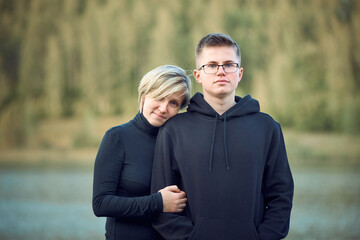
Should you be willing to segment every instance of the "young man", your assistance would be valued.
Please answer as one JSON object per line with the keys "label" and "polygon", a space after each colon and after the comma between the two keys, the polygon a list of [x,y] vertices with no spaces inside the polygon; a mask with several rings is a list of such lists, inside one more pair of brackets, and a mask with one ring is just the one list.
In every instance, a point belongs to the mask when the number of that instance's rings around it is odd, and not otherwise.
{"label": "young man", "polygon": [[238,45],[228,35],[218,33],[205,36],[198,44],[196,51],[196,61],[197,69],[193,71],[196,81],[202,85],[203,93],[196,93],[191,100],[187,112],[176,116],[167,122],[158,134],[152,178],[152,193],[169,185],[177,185],[186,192],[188,200],[187,206],[182,214],[170,213],[161,213],[154,218],[153,226],[165,239],[228,240],[253,239],[272,240],[285,238],[288,232],[293,193],[293,181],[287,158],[281,127],[269,115],[259,112],[259,103],[248,95],[243,98],[235,96],[235,90],[243,75],[243,70],[240,66],[240,51]]}

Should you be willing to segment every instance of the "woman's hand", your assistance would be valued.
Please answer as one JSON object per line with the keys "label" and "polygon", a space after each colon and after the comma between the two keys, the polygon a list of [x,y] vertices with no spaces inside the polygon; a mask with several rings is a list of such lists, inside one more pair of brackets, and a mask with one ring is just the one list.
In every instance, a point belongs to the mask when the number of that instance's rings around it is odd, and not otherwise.
{"label": "woman's hand", "polygon": [[182,212],[186,206],[187,199],[186,196],[185,192],[180,190],[176,185],[172,185],[164,188],[158,191],[161,193],[163,202],[163,212]]}

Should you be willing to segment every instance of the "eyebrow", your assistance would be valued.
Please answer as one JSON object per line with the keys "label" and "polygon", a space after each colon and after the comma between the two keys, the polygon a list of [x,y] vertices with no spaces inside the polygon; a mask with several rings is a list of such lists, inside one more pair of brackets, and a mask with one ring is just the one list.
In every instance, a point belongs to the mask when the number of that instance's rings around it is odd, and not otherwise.
{"label": "eyebrow", "polygon": [[170,99],[170,101],[175,101],[179,103],[181,103],[181,99],[179,98],[172,98],[174,99]]}
{"label": "eyebrow", "polygon": [[[223,64],[234,63],[238,63],[232,60],[227,60],[223,62]],[[206,64],[217,64],[220,62],[214,61],[210,61]]]}
{"label": "eyebrow", "polygon": [[172,97],[174,98],[169,98],[170,101],[176,101],[181,102],[181,97]]}

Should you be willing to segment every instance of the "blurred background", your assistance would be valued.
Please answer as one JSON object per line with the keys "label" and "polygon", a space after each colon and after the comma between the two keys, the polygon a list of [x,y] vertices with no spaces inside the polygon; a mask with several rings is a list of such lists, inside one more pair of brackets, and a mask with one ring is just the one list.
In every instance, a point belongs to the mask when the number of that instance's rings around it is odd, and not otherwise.
{"label": "blurred background", "polygon": [[[129,121],[137,112],[137,85],[145,73],[162,64],[174,64],[186,69],[190,76],[195,66],[194,49],[201,37],[210,32],[224,32],[233,37],[241,47],[244,76],[237,90],[237,95],[249,94],[260,101],[261,110],[273,116],[282,126],[295,182],[295,193],[290,232],[287,239],[360,239],[360,201],[360,2],[355,0],[196,0],[142,0],[0,0],[0,216],[0,239],[104,239],[104,219],[95,217],[91,210],[92,174],[94,161],[102,136],[108,128]],[[201,90],[193,80],[196,92]]]}

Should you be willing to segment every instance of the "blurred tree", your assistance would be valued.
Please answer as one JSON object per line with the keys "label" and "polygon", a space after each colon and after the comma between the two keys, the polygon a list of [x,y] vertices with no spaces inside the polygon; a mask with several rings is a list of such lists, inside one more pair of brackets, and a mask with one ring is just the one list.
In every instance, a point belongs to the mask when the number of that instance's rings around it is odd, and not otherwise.
{"label": "blurred tree", "polygon": [[[142,76],[151,69],[162,64],[176,64],[186,69],[190,75],[195,66],[194,55],[195,45],[201,37],[210,32],[224,32],[229,34],[240,44],[244,77],[237,91],[240,96],[249,93],[260,100],[263,111],[269,112],[285,126],[314,131],[335,131],[345,133],[360,133],[360,53],[360,5],[358,1],[348,0],[295,1],[289,0],[272,1],[250,0],[226,0],[221,3],[215,0],[183,1],[149,0],[130,1],[66,0],[25,0],[11,1],[1,0],[0,5],[0,135],[0,146],[28,144],[39,120],[47,118],[76,117],[136,113],[137,86]],[[199,86],[195,83],[195,89],[200,90]]]}

